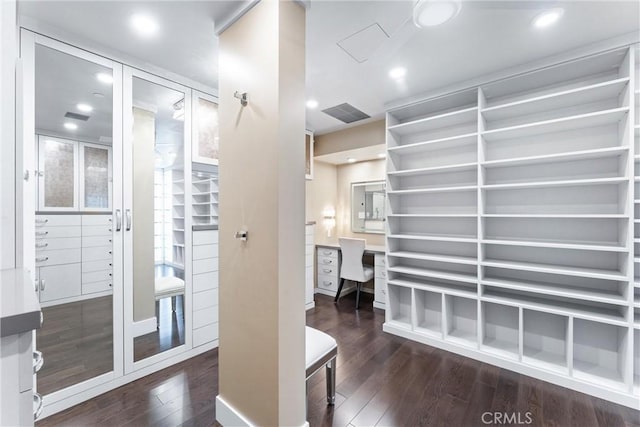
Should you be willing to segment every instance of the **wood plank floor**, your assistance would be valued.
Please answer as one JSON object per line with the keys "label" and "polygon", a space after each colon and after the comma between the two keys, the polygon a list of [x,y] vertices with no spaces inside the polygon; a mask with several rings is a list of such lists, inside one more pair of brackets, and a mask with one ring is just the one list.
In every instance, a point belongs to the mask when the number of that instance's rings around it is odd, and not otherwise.
{"label": "wood plank floor", "polygon": [[[316,308],[307,312],[307,323],[334,336],[339,346],[336,406],[326,406],[323,370],[310,380],[308,417],[311,426],[457,426],[514,425],[510,423],[483,423],[482,414],[486,412],[519,413],[522,422],[529,411],[533,426],[574,426],[579,427],[602,426],[640,426],[640,413],[608,402],[450,353],[383,333],[384,312],[372,309],[371,296],[365,295],[359,312],[354,311],[354,294],[343,297],[338,307],[328,297],[316,296]],[[38,427],[53,426],[215,426],[215,397],[218,391],[218,350],[214,350],[124,386],[37,423]]]}

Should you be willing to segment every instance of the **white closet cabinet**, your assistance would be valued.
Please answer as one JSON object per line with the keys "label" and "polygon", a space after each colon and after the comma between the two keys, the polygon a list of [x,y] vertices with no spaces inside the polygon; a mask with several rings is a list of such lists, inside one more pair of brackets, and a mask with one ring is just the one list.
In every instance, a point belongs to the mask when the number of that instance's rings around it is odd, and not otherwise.
{"label": "white closet cabinet", "polygon": [[640,183],[638,49],[625,47],[391,110],[387,113],[388,264],[386,268],[388,292],[385,331],[439,347],[625,405],[640,409]]}
{"label": "white closet cabinet", "polygon": [[193,347],[197,347],[218,339],[218,273],[219,269],[218,252],[218,230],[193,231],[193,283]]}
{"label": "white closet cabinet", "polygon": [[305,307],[307,310],[315,307],[314,296],[314,260],[315,246],[314,242],[315,224],[307,224],[305,227]]}

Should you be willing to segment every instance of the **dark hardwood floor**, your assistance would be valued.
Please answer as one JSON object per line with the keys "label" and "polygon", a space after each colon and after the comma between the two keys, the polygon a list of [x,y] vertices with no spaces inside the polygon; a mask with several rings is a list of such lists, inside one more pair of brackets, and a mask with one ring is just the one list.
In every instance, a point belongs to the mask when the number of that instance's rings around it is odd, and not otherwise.
{"label": "dark hardwood floor", "polygon": [[[431,425],[452,427],[463,426],[508,425],[497,423],[483,423],[482,415],[486,412],[520,413],[520,421],[525,422],[528,411],[532,426],[574,426],[579,427],[602,426],[640,426],[640,413],[627,408],[447,352],[383,333],[384,312],[372,309],[371,295],[364,294],[359,313],[354,310],[354,293],[343,297],[337,307],[329,297],[316,296],[316,308],[307,312],[307,323],[334,336],[338,342],[337,394],[335,407],[325,405],[324,369],[310,379],[308,417],[311,426],[426,426]],[[218,391],[218,361],[216,349],[117,389],[37,423],[38,427],[55,426],[215,426],[215,397]],[[491,421],[491,415],[485,416],[485,421]]]}
{"label": "dark hardwood floor", "polygon": [[164,298],[155,303],[159,305],[159,329],[151,333],[134,338],[134,361],[138,361],[178,346],[184,344],[185,339],[184,300],[182,296],[178,296],[176,303],[176,312],[172,311],[171,302],[171,298]]}

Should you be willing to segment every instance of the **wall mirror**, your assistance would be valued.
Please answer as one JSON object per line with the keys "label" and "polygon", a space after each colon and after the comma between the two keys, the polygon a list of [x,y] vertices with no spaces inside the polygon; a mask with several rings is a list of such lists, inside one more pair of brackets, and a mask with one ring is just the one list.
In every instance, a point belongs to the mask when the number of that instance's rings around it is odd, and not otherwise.
{"label": "wall mirror", "polygon": [[371,181],[369,182],[360,182],[351,184],[351,222],[352,232],[359,233],[372,233],[383,234],[385,231],[385,181]]}
{"label": "wall mirror", "polygon": [[131,175],[131,186],[125,185],[131,192],[131,212],[125,210],[125,223],[132,241],[131,264],[125,271],[131,271],[130,280],[126,278],[125,283],[133,283],[133,361],[137,362],[185,344],[187,307],[185,301],[186,288],[185,284],[186,236],[191,224],[187,216],[192,195],[184,190],[191,184],[191,175],[185,173],[185,119],[189,120],[188,107],[191,100],[185,90],[175,90],[168,81],[166,86],[156,78],[145,79],[134,75],[131,80],[132,92],[132,114]]}
{"label": "wall mirror", "polygon": [[114,71],[109,66],[83,59],[45,45],[35,44],[33,55],[34,66],[35,162],[37,171],[35,211],[35,278],[44,320],[42,327],[36,334],[36,349],[43,354],[45,363],[37,374],[37,389],[40,394],[49,395],[71,386],[114,371],[114,263],[114,237],[112,220],[113,198]]}

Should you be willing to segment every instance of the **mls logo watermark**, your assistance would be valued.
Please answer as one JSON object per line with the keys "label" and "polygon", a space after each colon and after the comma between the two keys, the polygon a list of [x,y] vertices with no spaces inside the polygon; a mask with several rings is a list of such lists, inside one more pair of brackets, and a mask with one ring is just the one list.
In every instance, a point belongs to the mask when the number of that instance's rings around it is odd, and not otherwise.
{"label": "mls logo watermark", "polygon": [[533,417],[531,412],[513,412],[509,413],[505,412],[484,412],[481,417],[482,423],[486,425],[529,425],[533,423]]}

